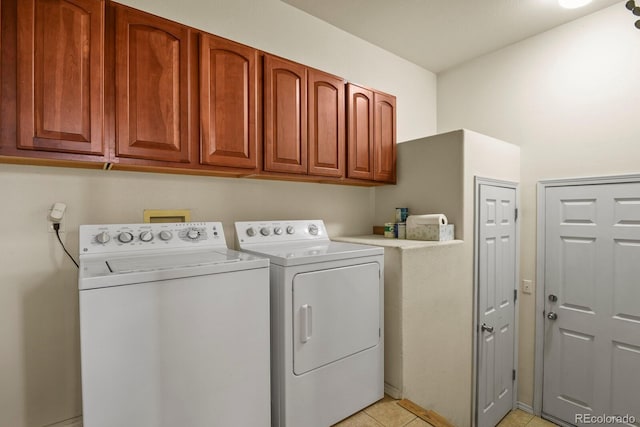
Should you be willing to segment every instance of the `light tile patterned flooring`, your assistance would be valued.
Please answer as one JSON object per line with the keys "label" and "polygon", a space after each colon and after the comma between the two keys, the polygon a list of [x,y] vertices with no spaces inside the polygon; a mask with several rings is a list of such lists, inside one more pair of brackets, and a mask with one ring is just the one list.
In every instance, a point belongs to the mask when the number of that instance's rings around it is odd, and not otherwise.
{"label": "light tile patterned flooring", "polygon": [[[430,424],[398,405],[398,401],[386,395],[383,399],[335,425],[334,427],[431,427]],[[498,427],[554,427],[556,425],[520,410],[515,410],[508,414],[500,423]]]}

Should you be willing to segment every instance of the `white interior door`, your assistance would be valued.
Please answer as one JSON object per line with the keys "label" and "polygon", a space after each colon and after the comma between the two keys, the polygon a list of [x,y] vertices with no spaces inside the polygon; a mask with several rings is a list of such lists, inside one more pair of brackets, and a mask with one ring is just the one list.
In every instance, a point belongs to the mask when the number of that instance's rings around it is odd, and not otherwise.
{"label": "white interior door", "polygon": [[634,416],[635,422],[603,423],[607,425],[639,425],[640,421],[640,183],[611,184],[551,187],[545,190],[545,304],[543,414],[571,424],[580,425],[591,424],[586,417],[607,415]]}
{"label": "white interior door", "polygon": [[478,253],[478,358],[477,408],[478,427],[493,427],[513,408],[515,373],[514,369],[515,309],[515,291],[517,283],[516,270],[516,189],[483,184],[479,186]]}

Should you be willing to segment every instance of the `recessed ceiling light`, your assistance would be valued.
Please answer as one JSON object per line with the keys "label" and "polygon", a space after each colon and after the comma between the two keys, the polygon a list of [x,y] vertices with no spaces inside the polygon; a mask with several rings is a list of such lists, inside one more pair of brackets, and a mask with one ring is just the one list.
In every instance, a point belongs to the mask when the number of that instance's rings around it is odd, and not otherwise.
{"label": "recessed ceiling light", "polygon": [[573,9],[581,7],[591,3],[592,0],[558,0],[559,3],[561,7],[568,9]]}

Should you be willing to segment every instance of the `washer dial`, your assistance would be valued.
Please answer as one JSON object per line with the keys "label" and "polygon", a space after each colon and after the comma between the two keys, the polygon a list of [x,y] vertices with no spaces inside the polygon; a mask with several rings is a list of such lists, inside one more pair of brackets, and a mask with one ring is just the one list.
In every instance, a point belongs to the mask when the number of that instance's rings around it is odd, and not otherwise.
{"label": "washer dial", "polygon": [[147,230],[140,233],[139,238],[140,240],[144,242],[148,242],[152,241],[154,237],[152,232]]}
{"label": "washer dial", "polygon": [[132,233],[128,232],[120,232],[118,236],[118,240],[122,243],[128,243],[132,242],[134,238]]}
{"label": "washer dial", "polygon": [[105,231],[102,232],[95,236],[96,243],[97,242],[101,244],[105,244],[110,241],[111,238],[109,234]]}
{"label": "washer dial", "polygon": [[165,230],[164,230],[159,233],[160,240],[167,241],[171,239],[172,239],[173,235],[171,231]]}

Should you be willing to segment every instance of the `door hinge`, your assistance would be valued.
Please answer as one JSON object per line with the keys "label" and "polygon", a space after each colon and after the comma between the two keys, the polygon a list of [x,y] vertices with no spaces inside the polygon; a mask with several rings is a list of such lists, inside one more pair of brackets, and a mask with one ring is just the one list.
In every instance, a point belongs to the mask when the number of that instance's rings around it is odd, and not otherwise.
{"label": "door hinge", "polygon": [[516,369],[512,370],[512,380],[515,381],[516,379],[516,370],[514,370]]}
{"label": "door hinge", "polygon": [[514,302],[518,301],[517,300],[518,294],[518,290],[516,289],[514,289]]}
{"label": "door hinge", "polygon": [[514,221],[517,221],[518,220],[518,216],[519,212],[518,213],[518,208],[515,208],[514,219]]}

